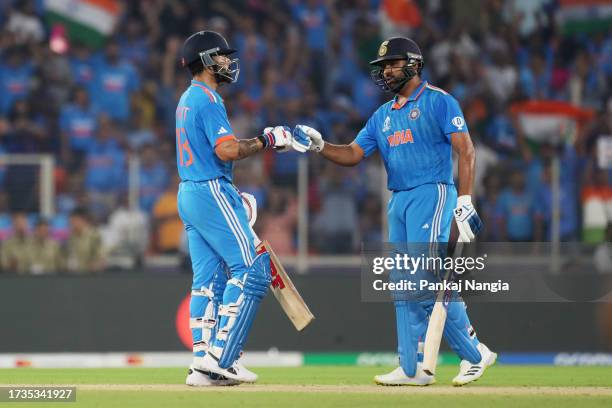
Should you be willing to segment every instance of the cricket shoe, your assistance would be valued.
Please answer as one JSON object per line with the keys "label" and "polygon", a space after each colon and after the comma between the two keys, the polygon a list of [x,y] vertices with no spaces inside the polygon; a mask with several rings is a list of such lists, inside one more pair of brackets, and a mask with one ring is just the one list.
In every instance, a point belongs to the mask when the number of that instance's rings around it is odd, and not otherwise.
{"label": "cricket shoe", "polygon": [[407,385],[414,386],[425,386],[433,384],[436,382],[435,377],[427,374],[423,371],[421,363],[417,363],[416,375],[412,377],[407,376],[401,366],[398,367],[394,370],[387,374],[374,376],[375,383],[380,385],[393,386]]}
{"label": "cricket shoe", "polygon": [[491,351],[487,346],[480,342],[477,347],[481,355],[481,361],[475,365],[467,360],[461,360],[459,373],[452,381],[453,386],[461,386],[477,380],[483,375],[485,370],[496,362],[497,354]]}
{"label": "cricket shoe", "polygon": [[253,383],[257,381],[258,375],[249,370],[237,361],[233,363],[230,367],[224,368],[219,367],[217,358],[209,352],[203,357],[198,359],[197,368],[203,371],[219,375],[229,380],[233,380],[242,383]]}
{"label": "cricket shoe", "polygon": [[240,383],[237,381],[228,379],[222,376],[201,370],[196,368],[192,365],[189,369],[187,378],[186,379],[186,385],[191,386],[201,387],[208,386],[228,386],[237,385]]}

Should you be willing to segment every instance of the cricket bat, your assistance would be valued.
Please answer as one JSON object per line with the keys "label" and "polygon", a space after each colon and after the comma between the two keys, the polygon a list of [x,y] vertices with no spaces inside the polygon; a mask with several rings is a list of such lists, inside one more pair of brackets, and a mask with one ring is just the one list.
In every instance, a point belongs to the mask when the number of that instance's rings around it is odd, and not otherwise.
{"label": "cricket bat", "polygon": [[271,290],[285,313],[298,331],[303,330],[314,318],[314,316],[290,279],[284,268],[268,242],[264,240],[257,247],[257,253],[268,252],[270,256],[272,281],[270,286]]}
{"label": "cricket bat", "polygon": [[[422,366],[424,372],[429,375],[435,375],[440,346],[447,317],[447,313],[450,299],[452,295],[452,291],[448,290],[440,290],[437,294],[435,303],[430,316],[425,338],[424,349],[424,354]],[[463,248],[463,243],[457,242],[454,248],[453,254],[454,258],[460,256]],[[446,272],[444,279],[447,280],[452,277],[453,271],[450,270]]]}

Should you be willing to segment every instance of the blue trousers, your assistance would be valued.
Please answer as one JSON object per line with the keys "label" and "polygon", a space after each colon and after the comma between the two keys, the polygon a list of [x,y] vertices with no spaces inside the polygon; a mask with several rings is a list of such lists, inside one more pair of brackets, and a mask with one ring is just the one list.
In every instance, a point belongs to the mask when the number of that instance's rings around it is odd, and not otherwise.
{"label": "blue trousers", "polygon": [[[424,252],[424,256],[445,256],[450,233],[450,228],[453,221],[453,210],[456,205],[457,193],[454,185],[438,183],[436,184],[425,184],[409,190],[394,192],[388,206],[389,242],[403,245],[410,252],[411,248],[418,253],[408,253],[412,256],[419,256]],[[415,376],[417,362],[422,360],[422,347],[424,342],[427,324],[435,299],[432,293],[425,293],[415,296],[416,300],[409,300],[396,298],[395,302],[398,343],[398,352],[403,370],[409,376]],[[454,301],[449,304],[447,321],[445,326],[444,335],[451,348],[462,358],[477,364],[481,358],[477,348],[478,340],[468,318],[463,301],[454,293]],[[420,270],[412,277],[416,279],[432,272]]]}
{"label": "blue trousers", "polygon": [[249,227],[247,216],[237,189],[228,181],[223,178],[201,182],[184,181],[180,184],[178,194],[178,211],[186,229],[193,271],[192,295],[190,306],[190,324],[192,331],[195,356],[203,356],[210,346],[223,347],[224,341],[216,338],[219,329],[226,326],[228,317],[218,319],[217,312],[220,305],[229,305],[237,302],[242,291],[240,281],[248,271],[256,255],[252,231]]}

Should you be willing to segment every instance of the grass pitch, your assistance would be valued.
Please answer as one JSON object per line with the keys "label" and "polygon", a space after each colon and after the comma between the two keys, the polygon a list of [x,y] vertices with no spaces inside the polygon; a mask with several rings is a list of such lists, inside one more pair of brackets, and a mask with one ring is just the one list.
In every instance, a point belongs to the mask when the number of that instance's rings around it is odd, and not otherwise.
{"label": "grass pitch", "polygon": [[[499,407],[612,407],[612,367],[493,366],[478,382],[460,388],[450,387],[450,381],[457,371],[457,367],[438,367],[437,384],[427,387],[384,387],[373,385],[372,376],[392,369],[388,367],[309,366],[294,368],[256,368],[260,378],[258,384],[218,388],[193,388],[182,385],[186,375],[186,369],[165,368],[85,369],[0,369],[0,385],[43,385],[57,384],[77,386],[77,403],[45,403],[44,407],[133,407],[137,408],[206,406],[211,407],[274,407],[278,406],[299,407],[388,407],[392,406]],[[22,403],[0,403],[0,408],[11,407],[41,406],[37,403]]]}

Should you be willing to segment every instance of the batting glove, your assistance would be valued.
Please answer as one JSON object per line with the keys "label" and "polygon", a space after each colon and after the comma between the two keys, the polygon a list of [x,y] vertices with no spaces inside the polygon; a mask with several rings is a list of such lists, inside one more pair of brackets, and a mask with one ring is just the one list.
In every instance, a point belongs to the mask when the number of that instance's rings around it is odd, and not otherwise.
{"label": "batting glove", "polygon": [[264,148],[272,147],[280,151],[285,151],[289,149],[292,143],[292,137],[290,128],[286,126],[277,126],[273,128],[269,127],[265,128],[263,134],[257,138],[263,143]]}
{"label": "batting glove", "polygon": [[308,150],[318,152],[322,151],[324,147],[324,141],[321,134],[315,129],[305,125],[297,125],[293,131],[293,148],[298,151],[303,152]]}
{"label": "batting glove", "polygon": [[243,201],[243,205],[245,209],[250,227],[253,227],[257,219],[257,204],[256,200],[254,196],[248,193],[244,192],[239,192],[240,195]]}
{"label": "batting glove", "polygon": [[457,198],[457,206],[454,211],[454,216],[458,227],[459,235],[458,242],[468,243],[471,242],[480,231],[483,224],[474,207],[471,201],[471,195],[464,195]]}

